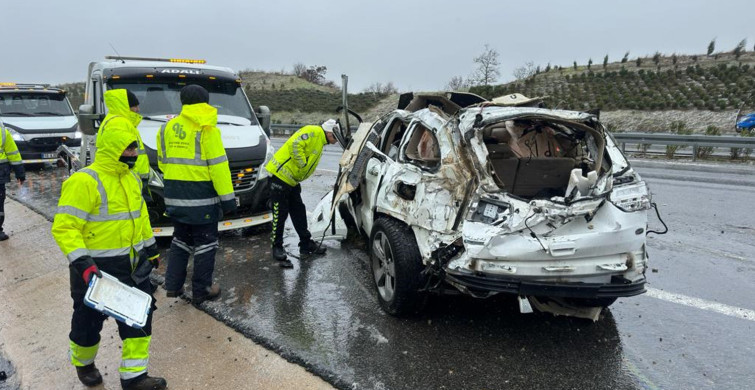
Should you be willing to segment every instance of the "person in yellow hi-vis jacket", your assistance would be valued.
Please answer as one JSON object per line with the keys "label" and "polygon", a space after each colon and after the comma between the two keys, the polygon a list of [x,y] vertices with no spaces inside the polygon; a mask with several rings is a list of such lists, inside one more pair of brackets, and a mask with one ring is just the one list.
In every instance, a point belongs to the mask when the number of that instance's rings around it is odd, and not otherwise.
{"label": "person in yellow hi-vis jacket", "polygon": [[169,298],[181,296],[186,278],[189,258],[193,253],[194,263],[192,281],[192,303],[196,306],[207,300],[214,299],[220,295],[220,287],[212,282],[216,252],[218,248],[218,222],[223,214],[235,211],[236,203],[229,165],[217,123],[217,109],[209,105],[209,92],[199,85],[186,85],[180,92],[180,98],[183,106],[180,115],[163,125],[157,135],[158,165],[163,174],[166,212],[173,222],[174,232],[169,254],[164,287]]}
{"label": "person in yellow hi-vis jacket", "polygon": [[[70,335],[70,358],[82,383],[87,386],[95,386],[102,382],[102,377],[94,362],[98,351],[101,329],[106,316],[83,303],[88,284],[94,275],[102,276],[100,271],[107,272],[129,286],[135,287],[151,295],[155,290],[149,278],[150,271],[159,264],[159,255],[149,220],[139,177],[131,171],[137,160],[138,142],[132,131],[111,127],[98,136],[98,144],[93,165],[76,172],[63,183],[60,199],[52,227],[52,235],[70,263],[71,296],[74,304]],[[165,379],[147,376],[152,317],[155,307],[154,300],[145,326],[139,330],[117,321],[119,335],[123,341],[120,379],[123,389],[166,389]]]}
{"label": "person in yellow hi-vis jacket", "polygon": [[[148,202],[152,200],[148,188],[148,182],[150,170],[149,161],[140,135],[137,128],[143,117],[139,113],[139,100],[132,92],[125,89],[114,89],[104,92],[104,101],[109,113],[102,121],[98,131],[99,136],[110,129],[117,128],[133,132],[137,138],[138,146],[138,157],[135,165],[132,171],[138,175],[142,181],[143,185],[143,195]],[[100,147],[100,141],[98,136],[96,146]]]}
{"label": "person in yellow hi-vis jacket", "polygon": [[273,215],[271,238],[273,259],[278,261],[279,266],[285,268],[292,268],[293,264],[288,259],[283,246],[283,235],[285,222],[290,212],[293,225],[299,237],[299,250],[302,257],[318,254],[324,254],[325,250],[312,240],[307,224],[306,208],[301,197],[301,182],[309,177],[315,170],[320,160],[325,144],[335,144],[337,140],[333,132],[339,128],[335,119],[329,119],[319,126],[315,125],[304,126],[294,133],[275,154],[265,168],[270,174],[270,193]]}
{"label": "person in yellow hi-vis jacket", "polygon": [[5,217],[4,210],[4,205],[6,194],[6,183],[10,181],[10,171],[13,170],[16,178],[20,185],[25,181],[25,172],[21,156],[10,132],[6,129],[0,120],[0,241],[8,240],[9,236],[3,231],[3,225]]}

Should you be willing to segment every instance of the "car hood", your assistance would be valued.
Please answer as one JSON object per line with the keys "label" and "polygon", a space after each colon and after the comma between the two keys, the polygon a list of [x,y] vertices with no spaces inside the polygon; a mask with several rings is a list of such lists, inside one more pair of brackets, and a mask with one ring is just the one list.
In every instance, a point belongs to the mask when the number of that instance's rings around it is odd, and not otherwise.
{"label": "car hood", "polygon": [[25,130],[50,130],[52,131],[65,129],[66,130],[70,129],[77,124],[77,117],[72,115],[70,116],[60,116],[38,117],[24,117],[0,116],[0,120],[4,123],[18,129]]}
{"label": "car hood", "polygon": [[[252,124],[248,119],[232,116],[222,115],[218,115],[218,121],[217,126],[221,133],[221,137],[223,144],[226,149],[253,147],[259,145],[264,133],[262,127],[256,124]],[[162,125],[176,116],[174,115],[160,115],[154,116],[144,117],[138,128],[145,146],[153,150],[157,149],[156,141],[157,133]]]}

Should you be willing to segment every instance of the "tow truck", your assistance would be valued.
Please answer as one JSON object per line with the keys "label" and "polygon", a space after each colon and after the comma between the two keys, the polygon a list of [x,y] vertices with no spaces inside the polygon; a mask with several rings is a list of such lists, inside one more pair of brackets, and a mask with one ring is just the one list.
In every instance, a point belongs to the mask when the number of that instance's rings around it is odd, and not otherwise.
{"label": "tow truck", "polygon": [[80,147],[61,146],[58,151],[71,173],[93,163],[96,149],[96,134],[107,110],[103,98],[105,90],[124,88],[134,93],[140,101],[140,114],[144,117],[138,127],[149,159],[151,168],[148,183],[153,199],[147,204],[154,233],[157,237],[172,236],[173,230],[170,219],[165,215],[163,175],[157,166],[156,135],[162,125],[179,114],[181,110],[179,92],[184,85],[195,84],[203,86],[210,94],[209,104],[218,109],[218,126],[228,158],[238,209],[234,214],[225,215],[218,225],[220,231],[246,228],[272,222],[269,206],[268,172],[263,168],[275,152],[269,138],[270,120],[270,110],[265,106],[252,107],[242,87],[239,75],[229,68],[207,65],[205,60],[107,56],[104,61],[91,62],[88,68],[84,103],[79,107],[78,124],[82,139]]}

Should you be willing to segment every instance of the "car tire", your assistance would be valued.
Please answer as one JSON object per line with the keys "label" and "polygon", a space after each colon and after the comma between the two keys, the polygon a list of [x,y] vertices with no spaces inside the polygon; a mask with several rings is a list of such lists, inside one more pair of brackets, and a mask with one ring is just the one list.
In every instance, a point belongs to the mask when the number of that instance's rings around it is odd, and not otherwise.
{"label": "car tire", "polygon": [[410,227],[394,219],[386,217],[380,217],[375,221],[369,243],[372,275],[376,290],[379,303],[382,309],[391,315],[398,316],[410,314],[420,310],[426,299],[426,294],[419,291],[426,284],[426,278],[421,273],[423,269],[421,258],[414,234]]}

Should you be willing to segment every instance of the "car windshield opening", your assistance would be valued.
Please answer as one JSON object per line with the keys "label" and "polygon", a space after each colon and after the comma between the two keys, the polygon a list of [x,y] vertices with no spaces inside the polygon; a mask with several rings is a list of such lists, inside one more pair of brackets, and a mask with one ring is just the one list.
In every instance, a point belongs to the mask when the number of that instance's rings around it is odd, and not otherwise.
{"label": "car windshield opening", "polygon": [[218,115],[234,116],[249,120],[253,125],[258,123],[241,88],[237,82],[229,80],[187,80],[183,81],[152,79],[148,80],[133,80],[127,79],[109,82],[109,88],[114,89],[122,88],[133,92],[139,100],[140,115],[147,116],[178,115],[181,110],[180,91],[185,85],[194,84],[204,87],[209,93],[209,104],[218,109]]}
{"label": "car windshield opening", "polygon": [[20,93],[0,93],[0,115],[5,116],[70,116],[74,115],[64,93],[36,93],[22,92]]}

